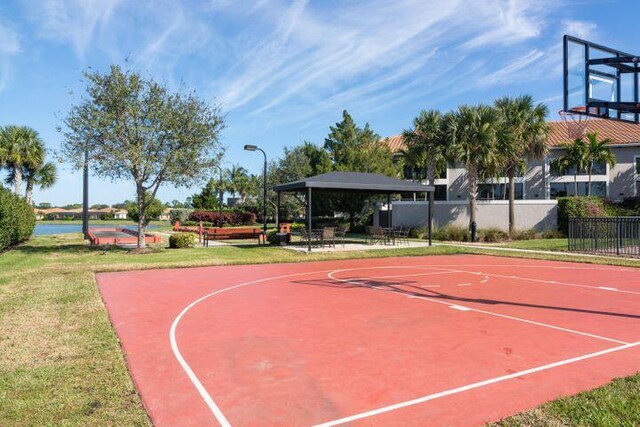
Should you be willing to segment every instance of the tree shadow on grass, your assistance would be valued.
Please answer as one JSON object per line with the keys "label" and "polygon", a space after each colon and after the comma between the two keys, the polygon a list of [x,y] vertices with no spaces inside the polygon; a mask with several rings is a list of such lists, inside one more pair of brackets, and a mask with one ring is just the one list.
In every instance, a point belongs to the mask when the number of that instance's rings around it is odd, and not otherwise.
{"label": "tree shadow on grass", "polygon": [[327,278],[327,279],[293,281],[293,283],[308,285],[330,287],[341,289],[358,288],[356,287],[381,290],[397,293],[409,297],[420,297],[449,302],[454,303],[471,303],[495,306],[501,305],[532,308],[546,310],[552,310],[608,316],[636,319],[640,319],[640,315],[634,314],[595,310],[586,308],[570,307],[565,307],[495,299],[464,297],[452,295],[416,285],[417,282],[408,280],[391,282],[364,278],[360,278],[336,280]]}
{"label": "tree shadow on grass", "polygon": [[101,253],[105,250],[109,252],[115,251],[120,252],[127,252],[128,249],[111,246],[107,248],[103,245],[97,246],[93,246],[85,244],[73,243],[66,244],[62,242],[61,244],[41,245],[22,245],[12,248],[10,252],[26,254],[27,255],[46,255],[55,253],[58,254]]}

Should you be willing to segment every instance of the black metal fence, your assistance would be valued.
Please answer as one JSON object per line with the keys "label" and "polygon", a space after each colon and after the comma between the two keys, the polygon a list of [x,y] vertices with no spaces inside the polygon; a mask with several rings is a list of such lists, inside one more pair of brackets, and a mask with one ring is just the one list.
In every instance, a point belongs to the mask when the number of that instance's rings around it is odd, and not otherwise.
{"label": "black metal fence", "polygon": [[640,257],[640,217],[612,217],[608,218],[569,218],[568,237],[568,251],[617,255],[632,257]]}

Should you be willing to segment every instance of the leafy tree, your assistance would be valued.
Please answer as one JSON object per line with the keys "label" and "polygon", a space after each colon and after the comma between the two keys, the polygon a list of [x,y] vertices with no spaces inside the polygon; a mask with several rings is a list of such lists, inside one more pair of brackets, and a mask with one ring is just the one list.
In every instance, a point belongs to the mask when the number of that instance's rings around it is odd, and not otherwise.
{"label": "leafy tree", "polygon": [[145,197],[145,202],[146,214],[142,218],[139,213],[139,204],[136,202],[130,202],[126,207],[128,217],[138,224],[142,221],[144,222],[144,227],[147,227],[151,219],[157,219],[162,213],[166,207],[166,205],[156,198],[152,198],[150,193],[148,191]]}
{"label": "leafy tree", "polygon": [[90,205],[90,209],[95,209],[95,210],[107,208],[110,206],[106,204],[95,204],[91,206]]}
{"label": "leafy tree", "polygon": [[[332,163],[327,151],[311,142],[305,141],[300,145],[290,148],[285,148],[283,157],[269,166],[268,181],[268,200],[273,201],[273,207],[275,208],[276,193],[271,189],[276,185],[303,179],[312,176],[328,172],[332,169]],[[305,205],[304,196],[298,193],[281,193],[280,215],[283,219],[304,215]],[[313,212],[321,212],[328,211],[329,200],[317,198],[313,202]]]}
{"label": "leafy tree", "polygon": [[177,209],[187,208],[188,207],[187,204],[178,200],[172,200],[170,203],[170,207]]}
{"label": "leafy tree", "polygon": [[594,163],[604,163],[612,167],[615,165],[616,161],[615,155],[611,151],[608,145],[613,141],[609,137],[599,141],[599,133],[597,132],[585,134],[587,138],[586,147],[587,169],[588,177],[587,196],[591,196],[591,182]]}
{"label": "leafy tree", "polygon": [[187,187],[210,177],[210,170],[219,157],[221,148],[218,139],[224,121],[217,108],[198,98],[194,92],[171,92],[164,86],[135,72],[122,69],[118,66],[112,65],[108,73],[90,72],[85,73],[87,88],[85,98],[71,109],[64,121],[62,156],[77,168],[82,168],[86,149],[93,174],[114,180],[129,179],[135,183],[137,208],[139,213],[138,228],[138,247],[145,247],[144,237],[148,214],[147,210],[149,201],[154,199],[159,188],[164,184]]}
{"label": "leafy tree", "polygon": [[41,209],[50,209],[52,206],[52,204],[47,202],[42,202],[44,203],[39,203],[37,206],[36,204],[36,208]]}
{"label": "leafy tree", "polygon": [[31,128],[23,126],[8,126],[0,130],[0,165],[9,169],[11,173],[6,182],[14,185],[14,194],[21,195],[24,173],[24,168],[39,169],[44,162],[45,152],[44,144],[36,131]]}
{"label": "leafy tree", "polygon": [[573,169],[574,181],[574,195],[578,197],[578,191],[577,176],[580,170],[585,170],[588,166],[588,157],[587,153],[588,149],[587,145],[582,138],[577,138],[570,143],[566,143],[561,145],[565,153],[564,155],[554,160],[551,164],[551,168],[561,173],[566,173],[569,169]]}
{"label": "leafy tree", "polygon": [[133,202],[129,200],[125,200],[124,202],[117,203],[112,205],[111,207],[115,209],[126,209],[128,205],[132,203]]}
{"label": "leafy tree", "polygon": [[549,109],[542,103],[535,105],[531,96],[525,95],[513,98],[505,97],[495,100],[495,107],[502,117],[502,126],[499,137],[499,150],[501,161],[507,176],[509,185],[509,233],[512,234],[515,230],[515,177],[517,172],[522,169],[524,158],[542,158],[548,151],[548,136],[550,128],[545,119]]}
{"label": "leafy tree", "polygon": [[416,171],[426,171],[426,177],[428,185],[433,185],[436,177],[447,165],[446,151],[448,142],[445,136],[445,123],[442,115],[439,111],[433,110],[423,111],[413,120],[413,128],[403,131],[403,139],[406,145],[406,149],[403,152],[405,164],[413,168],[415,180]]}
{"label": "leafy tree", "polygon": [[[330,132],[325,139],[324,147],[328,152],[333,164],[333,169],[339,171],[345,171],[375,173],[379,173],[391,176],[397,176],[399,171],[397,166],[393,162],[393,154],[387,144],[370,128],[369,124],[365,124],[364,128],[359,128],[346,110],[343,113],[343,120],[330,127]],[[360,195],[352,195],[336,194],[333,198],[335,202],[335,209],[342,212],[348,213],[351,226],[354,226],[357,213],[361,211],[368,197]]]}
{"label": "leafy tree", "polygon": [[496,162],[499,133],[501,128],[501,118],[499,114],[494,108],[484,105],[476,106],[462,106],[456,111],[447,117],[447,137],[450,144],[450,153],[453,158],[464,165],[467,171],[467,178],[470,212],[470,225],[476,221],[476,205],[478,189],[478,182],[481,171]]}
{"label": "leafy tree", "polygon": [[203,188],[200,193],[192,195],[191,200],[191,205],[194,209],[205,210],[211,210],[218,209],[219,205],[220,190],[219,187],[219,180],[211,178]]}

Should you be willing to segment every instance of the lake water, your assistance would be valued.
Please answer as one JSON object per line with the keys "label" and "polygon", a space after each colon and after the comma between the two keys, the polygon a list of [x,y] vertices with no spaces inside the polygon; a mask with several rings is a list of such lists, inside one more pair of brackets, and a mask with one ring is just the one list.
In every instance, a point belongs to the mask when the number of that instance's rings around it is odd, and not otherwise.
{"label": "lake water", "polygon": [[[36,224],[34,232],[34,235],[48,235],[55,234],[78,233],[82,232],[82,224]],[[109,225],[101,224],[90,224],[90,228],[126,228],[128,229],[137,230],[137,225],[127,224],[107,224]],[[147,230],[153,230],[156,226],[148,226]]]}

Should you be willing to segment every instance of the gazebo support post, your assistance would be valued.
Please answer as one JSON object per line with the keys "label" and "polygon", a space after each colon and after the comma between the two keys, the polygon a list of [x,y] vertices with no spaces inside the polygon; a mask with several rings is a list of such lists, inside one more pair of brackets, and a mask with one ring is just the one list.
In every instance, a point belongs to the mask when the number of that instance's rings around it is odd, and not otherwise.
{"label": "gazebo support post", "polygon": [[308,187],[307,202],[307,219],[308,227],[307,238],[308,252],[311,252],[311,248],[312,228],[312,189]]}
{"label": "gazebo support post", "polygon": [[389,192],[387,195],[387,217],[388,239],[391,244],[392,241],[392,220],[391,199],[391,195]]}
{"label": "gazebo support post", "polygon": [[275,211],[276,221],[276,232],[279,233],[280,231],[280,205],[281,197],[280,199],[281,193],[277,191],[276,213]]}
{"label": "gazebo support post", "polygon": [[431,192],[428,192],[429,201],[428,206],[428,236],[429,246],[432,246],[432,237],[433,217],[433,213],[434,195],[434,191],[429,191]]}

